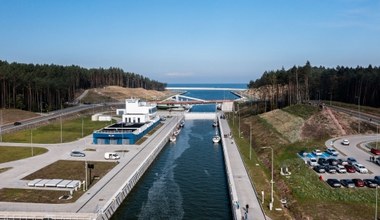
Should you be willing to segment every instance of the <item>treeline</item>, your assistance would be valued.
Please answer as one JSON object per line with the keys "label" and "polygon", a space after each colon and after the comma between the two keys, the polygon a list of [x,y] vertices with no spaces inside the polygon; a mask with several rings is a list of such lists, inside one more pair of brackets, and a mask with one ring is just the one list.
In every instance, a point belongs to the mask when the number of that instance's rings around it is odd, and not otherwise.
{"label": "treeline", "polygon": [[282,105],[288,105],[308,102],[310,100],[328,100],[365,105],[375,107],[380,107],[380,68],[371,66],[363,67],[358,66],[355,68],[339,66],[335,68],[316,67],[312,67],[308,60],[304,66],[294,66],[287,70],[283,69],[274,71],[267,71],[258,79],[254,81],[251,80],[248,85],[249,88],[265,88],[267,91],[263,93],[261,98],[265,100],[270,101],[275,109],[279,102]]}
{"label": "treeline", "polygon": [[33,64],[11,63],[0,60],[0,108],[15,108],[32,111],[49,111],[59,109],[66,103],[73,101],[78,90],[108,86],[112,85],[131,88],[142,88],[150,90],[164,90],[167,84],[156,81],[135,73],[125,72],[119,68],[111,68],[107,69],[99,68],[88,69],[77,66],[43,65]]}

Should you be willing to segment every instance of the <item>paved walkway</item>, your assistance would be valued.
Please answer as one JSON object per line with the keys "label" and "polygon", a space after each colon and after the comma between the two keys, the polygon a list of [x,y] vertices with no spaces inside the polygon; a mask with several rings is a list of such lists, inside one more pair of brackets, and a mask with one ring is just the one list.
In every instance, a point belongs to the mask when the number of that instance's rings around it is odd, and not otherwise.
{"label": "paved walkway", "polygon": [[[247,219],[252,219],[265,220],[266,218],[260,203],[258,199],[254,189],[251,183],[243,162],[237,147],[233,139],[227,138],[223,138],[224,140],[223,144],[226,144],[227,154],[228,154],[235,188],[236,190],[239,207],[242,216],[244,219],[246,210],[245,208],[248,203],[248,207]],[[230,134],[231,131],[226,119],[220,119],[220,126],[222,138],[226,134]]]}

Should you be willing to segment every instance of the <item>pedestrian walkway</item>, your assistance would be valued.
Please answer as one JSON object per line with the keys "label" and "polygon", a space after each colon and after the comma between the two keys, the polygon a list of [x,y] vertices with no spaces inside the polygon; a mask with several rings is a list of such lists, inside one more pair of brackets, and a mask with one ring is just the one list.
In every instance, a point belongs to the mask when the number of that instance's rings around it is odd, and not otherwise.
{"label": "pedestrian walkway", "polygon": [[236,208],[240,210],[240,214],[243,219],[252,219],[265,220],[266,217],[252,185],[239,152],[235,141],[227,135],[227,137],[223,134],[228,134],[232,133],[226,119],[220,119],[220,129],[223,140],[224,149],[228,150],[225,155],[227,155],[226,161],[229,161],[230,165],[233,182],[230,186],[234,186],[236,191],[237,201],[233,201],[235,207],[234,212]]}

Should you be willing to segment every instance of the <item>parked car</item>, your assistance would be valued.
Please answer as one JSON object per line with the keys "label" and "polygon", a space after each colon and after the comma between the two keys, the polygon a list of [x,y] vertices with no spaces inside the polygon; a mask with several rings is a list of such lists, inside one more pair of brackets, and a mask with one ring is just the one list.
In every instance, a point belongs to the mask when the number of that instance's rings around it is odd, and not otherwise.
{"label": "parked car", "polygon": [[316,166],[315,165],[313,169],[318,173],[325,173],[326,171],[324,167],[319,165]]}
{"label": "parked car", "polygon": [[74,150],[72,152],[71,150],[70,156],[75,157],[84,157],[87,155],[85,153],[80,151]]}
{"label": "parked car", "polygon": [[357,179],[352,179],[352,180],[354,183],[356,187],[364,187],[365,185],[364,181],[361,179],[359,179],[355,178]]}
{"label": "parked car", "polygon": [[337,151],[333,148],[328,148],[326,151],[327,153],[333,156],[338,156],[338,151]]}
{"label": "parked car", "polygon": [[339,165],[335,166],[335,167],[338,173],[347,173],[347,172],[346,168],[342,165]]}
{"label": "parked car", "polygon": [[330,173],[334,173],[333,174],[337,172],[337,171],[335,167],[330,165],[327,165],[324,167],[326,172]]}
{"label": "parked car", "polygon": [[356,163],[352,165],[355,167],[355,168],[357,172],[362,173],[368,173],[368,169],[363,165],[358,163]]}
{"label": "parked car", "polygon": [[356,159],[352,157],[348,157],[347,160],[348,164],[353,165],[353,164],[358,162],[357,161]]}
{"label": "parked car", "polygon": [[318,160],[318,164],[322,166],[324,166],[329,165],[328,161],[324,158],[319,158]]}
{"label": "parked car", "polygon": [[317,166],[318,164],[317,159],[313,157],[311,158],[306,162],[311,166]]}
{"label": "parked car", "polygon": [[327,179],[326,183],[327,182],[331,187],[337,188],[341,187],[341,184],[339,180],[335,179]]}
{"label": "parked car", "polygon": [[380,165],[380,157],[377,157],[375,160],[376,164]]}
{"label": "parked car", "polygon": [[330,158],[328,159],[327,160],[328,164],[334,166],[338,165],[338,161],[334,158]]}
{"label": "parked car", "polygon": [[321,150],[317,149],[315,149],[315,151],[314,149],[312,153],[317,156],[322,156],[322,154],[323,154]]}
{"label": "parked car", "polygon": [[355,173],[356,171],[355,167],[354,167],[351,165],[347,165],[343,166],[345,167],[348,173]]}
{"label": "parked car", "polygon": [[105,159],[108,160],[116,160],[120,159],[120,157],[117,153],[113,152],[106,152],[104,156]]}
{"label": "parked car", "polygon": [[337,159],[338,163],[338,164],[343,165],[343,166],[348,164],[349,163],[345,160],[340,158],[341,159]]}
{"label": "parked car", "polygon": [[365,179],[363,180],[366,186],[370,188],[376,188],[378,186],[377,182],[373,179]]}
{"label": "parked car", "polygon": [[305,157],[309,154],[305,151],[303,150],[298,153],[298,154],[303,157]]}
{"label": "parked car", "polygon": [[17,126],[23,124],[20,122],[16,121],[15,123],[14,121],[14,126]]}
{"label": "parked car", "polygon": [[379,185],[380,185],[380,176],[375,176],[374,179],[375,182]]}
{"label": "parked car", "polygon": [[353,188],[355,187],[355,183],[350,179],[341,179],[340,181],[342,186],[349,188]]}
{"label": "parked car", "polygon": [[347,145],[347,146],[351,143],[346,139],[345,139],[340,143],[343,145]]}
{"label": "parked car", "polygon": [[371,148],[370,152],[375,155],[380,155],[380,149],[372,148]]}

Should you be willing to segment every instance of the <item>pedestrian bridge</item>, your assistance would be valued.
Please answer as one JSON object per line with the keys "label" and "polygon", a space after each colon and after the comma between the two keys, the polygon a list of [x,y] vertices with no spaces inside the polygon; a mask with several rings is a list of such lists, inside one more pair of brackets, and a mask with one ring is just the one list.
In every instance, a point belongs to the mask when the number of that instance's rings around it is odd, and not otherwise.
{"label": "pedestrian bridge", "polygon": [[223,88],[207,87],[166,87],[167,90],[221,90],[238,91],[243,91],[247,89],[237,88]]}

